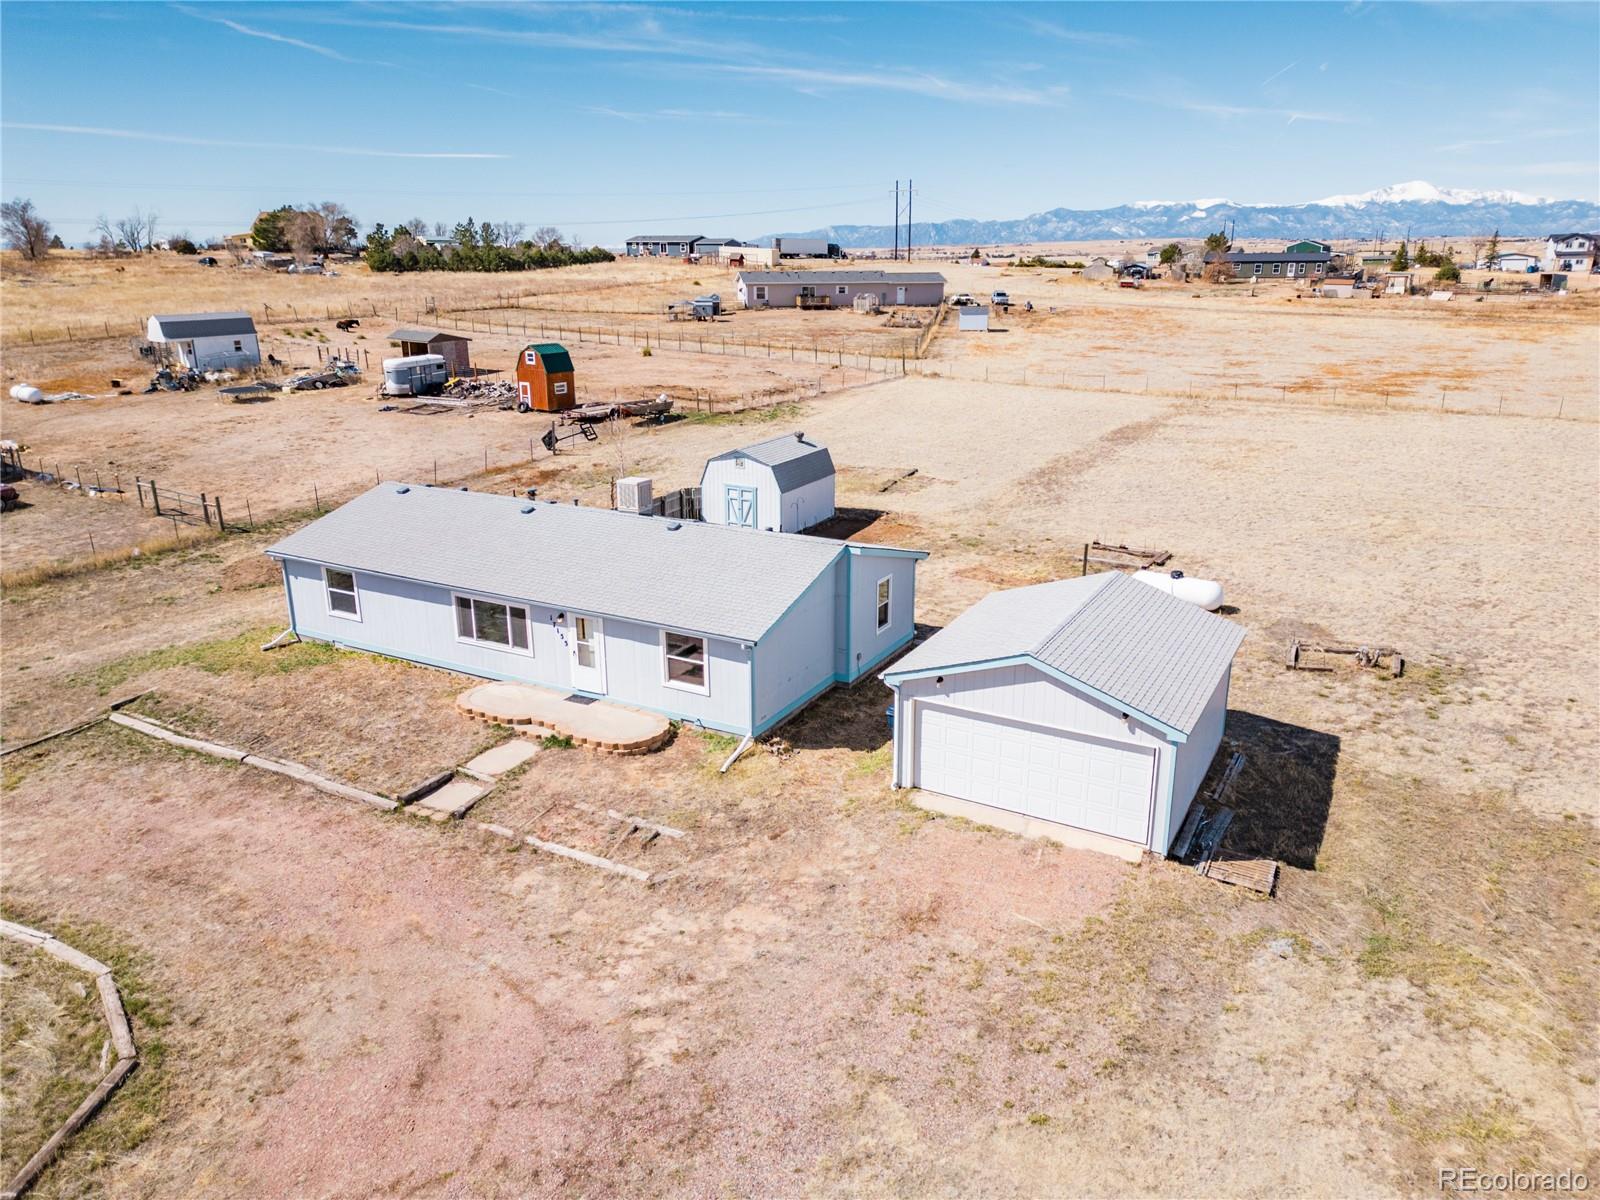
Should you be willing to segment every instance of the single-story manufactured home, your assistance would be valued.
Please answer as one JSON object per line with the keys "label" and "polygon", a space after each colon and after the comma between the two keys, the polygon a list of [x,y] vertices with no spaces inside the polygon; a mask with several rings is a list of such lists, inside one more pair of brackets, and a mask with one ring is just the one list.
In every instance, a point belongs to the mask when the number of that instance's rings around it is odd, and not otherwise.
{"label": "single-story manufactured home", "polygon": [[[627,256],[655,256],[686,257],[696,252],[696,246],[706,240],[705,235],[638,235],[626,239],[625,247]],[[716,239],[719,243],[725,239]]]}
{"label": "single-story manufactured home", "polygon": [[281,567],[291,629],[299,636],[491,679],[515,681],[656,711],[676,719],[735,734],[760,735],[836,684],[855,682],[912,640],[916,565],[925,552],[796,535],[758,532],[602,509],[392,482],[380,484],[266,549]]}
{"label": "single-story manufactured home", "polygon": [[1127,576],[1112,572],[991,593],[880,675],[894,692],[893,785],[920,789],[915,801],[931,809],[1136,860],[1146,851],[1164,856],[1175,837],[1220,745],[1227,709],[1232,659],[1245,633],[1241,627]]}
{"label": "single-story manufactured home", "polygon": [[470,338],[454,332],[412,327],[401,327],[388,332],[386,340],[398,344],[402,358],[433,354],[443,357],[452,376],[459,378],[471,375]]}
{"label": "single-story manufactured home", "polygon": [[798,533],[834,516],[836,470],[827,448],[799,431],[715,456],[706,463],[700,485],[703,519],[709,522],[740,528]]}
{"label": "single-story manufactured home", "polygon": [[1328,252],[1285,252],[1248,253],[1230,252],[1224,256],[1235,277],[1262,279],[1300,277],[1319,278],[1333,271],[1335,256]]}
{"label": "single-story manufactured home", "polygon": [[944,300],[945,278],[937,272],[890,272],[879,270],[781,271],[740,271],[737,277],[738,295],[743,308],[789,307],[852,308],[856,294],[867,292],[877,295],[881,306],[936,306]]}
{"label": "single-story manufactured home", "polygon": [[153,315],[147,321],[147,340],[158,346],[165,346],[181,366],[200,371],[255,367],[261,362],[258,337],[252,318],[246,311],[229,312]]}

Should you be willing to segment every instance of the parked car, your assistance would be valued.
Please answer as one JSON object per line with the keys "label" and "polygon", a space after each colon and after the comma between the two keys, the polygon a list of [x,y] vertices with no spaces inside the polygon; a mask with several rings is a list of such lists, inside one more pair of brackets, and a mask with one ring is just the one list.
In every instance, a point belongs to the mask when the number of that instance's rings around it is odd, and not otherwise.
{"label": "parked car", "polygon": [[975,306],[979,304],[976,298],[968,293],[958,293],[950,299],[949,303],[953,307],[960,307]]}
{"label": "parked car", "polygon": [[215,256],[200,256],[197,260],[198,265],[208,267],[215,267],[219,265],[218,260]]}
{"label": "parked car", "polygon": [[994,306],[1001,307],[1009,307],[1012,302],[1007,291],[994,291],[991,295],[990,303]]}

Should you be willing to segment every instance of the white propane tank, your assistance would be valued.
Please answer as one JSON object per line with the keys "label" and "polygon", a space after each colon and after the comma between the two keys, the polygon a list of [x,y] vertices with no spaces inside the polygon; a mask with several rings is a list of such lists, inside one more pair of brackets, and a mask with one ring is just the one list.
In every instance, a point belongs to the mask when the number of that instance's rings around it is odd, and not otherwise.
{"label": "white propane tank", "polygon": [[1135,571],[1132,578],[1163,591],[1179,599],[1211,611],[1223,606],[1224,590],[1219,582],[1187,577],[1180,571],[1165,572],[1149,570]]}
{"label": "white propane tank", "polygon": [[39,403],[43,398],[43,392],[38,388],[30,385],[18,384],[9,389],[12,398],[25,403]]}

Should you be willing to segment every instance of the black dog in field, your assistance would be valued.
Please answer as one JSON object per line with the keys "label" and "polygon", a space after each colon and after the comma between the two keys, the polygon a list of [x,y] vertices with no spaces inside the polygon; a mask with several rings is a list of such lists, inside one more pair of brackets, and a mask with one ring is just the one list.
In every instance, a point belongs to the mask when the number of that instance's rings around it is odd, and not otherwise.
{"label": "black dog in field", "polygon": [[348,332],[360,326],[360,321],[357,319],[345,319],[337,322],[336,327],[342,332]]}
{"label": "black dog in field", "polygon": [[269,365],[275,367],[280,367],[283,365],[282,361],[273,354],[269,353],[267,359]]}

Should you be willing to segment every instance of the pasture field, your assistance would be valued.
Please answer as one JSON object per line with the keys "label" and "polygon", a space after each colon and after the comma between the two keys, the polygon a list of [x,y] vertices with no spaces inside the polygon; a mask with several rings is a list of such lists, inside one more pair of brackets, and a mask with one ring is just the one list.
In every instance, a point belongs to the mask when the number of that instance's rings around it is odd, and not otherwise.
{"label": "pasture field", "polygon": [[[0,806],[4,909],[29,924],[96,928],[135,956],[163,1051],[144,1088],[137,1137],[72,1146],[38,1195],[737,1195],[1427,1195],[1444,1165],[1596,1174],[1600,742],[1599,367],[1589,303],[1342,306],[1269,294],[1105,289],[1034,270],[950,265],[952,287],[1035,300],[1035,313],[986,338],[943,331],[917,374],[630,343],[574,342],[581,389],[739,395],[772,389],[770,405],[617,429],[553,457],[526,445],[545,425],[513,413],[381,414],[367,387],[233,406],[212,392],[3,407],[5,433],[42,454],[261,501],[260,528],[5,588],[0,668],[6,745],[90,716],[116,697],[191,733],[291,758],[366,788],[399,791],[483,748],[496,735],[452,710],[461,678],[317,646],[257,651],[285,622],[281,589],[259,551],[310,513],[313,479],[338,500],[381,476],[444,481],[604,505],[614,476],[648,474],[659,491],[695,483],[708,454],[797,428],[830,446],[854,537],[930,550],[918,578],[918,624],[936,630],[989,590],[1074,574],[1089,539],[1166,548],[1183,571],[1223,581],[1247,637],[1234,668],[1227,735],[1248,757],[1237,795],[1239,842],[1284,864],[1277,895],[1263,899],[1157,860],[1135,866],[926,814],[888,787],[887,691],[875,679],[826,695],[721,776],[731,740],[683,728],[663,752],[625,760],[548,747],[487,801],[481,818],[529,830],[554,809],[581,842],[572,801],[604,802],[685,831],[683,844],[639,852],[667,878],[648,888],[451,824],[375,813],[275,776],[181,752],[107,724],[6,757]],[[1046,377],[1069,361],[1087,374],[1222,368],[1285,384],[1359,369],[1426,378],[1468,365],[1523,377],[1530,415],[1338,401],[1314,393],[1102,386]],[[455,286],[480,320],[556,320],[557,306],[492,317],[494,286],[554,286],[591,329],[654,317],[596,311],[633,272],[663,291],[716,290],[702,265],[622,263],[539,279],[293,279],[384,290],[400,306]],[[91,528],[160,535],[136,503],[53,492],[0,524],[7,569],[54,562]],[[6,338],[6,384],[132,373],[124,341],[17,348]],[[1283,650],[1294,635],[1400,646],[1406,674],[1287,672]],[[731,315],[729,336],[804,337],[808,313]],[[524,335],[476,333],[479,361],[499,367]],[[268,347],[323,345],[269,326]],[[205,297],[220,308],[253,303],[244,289]]]}

